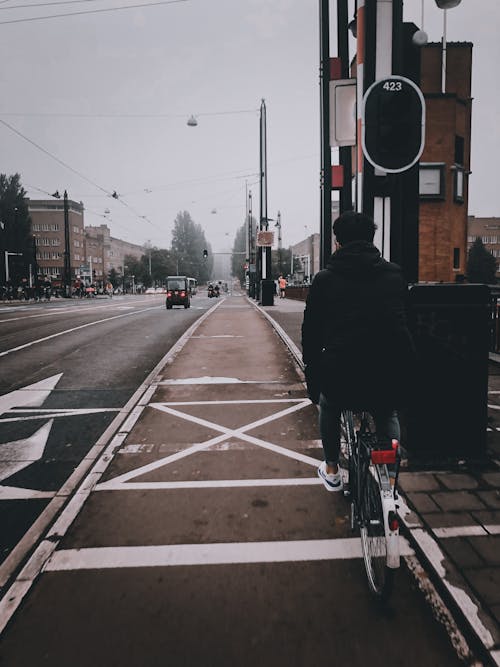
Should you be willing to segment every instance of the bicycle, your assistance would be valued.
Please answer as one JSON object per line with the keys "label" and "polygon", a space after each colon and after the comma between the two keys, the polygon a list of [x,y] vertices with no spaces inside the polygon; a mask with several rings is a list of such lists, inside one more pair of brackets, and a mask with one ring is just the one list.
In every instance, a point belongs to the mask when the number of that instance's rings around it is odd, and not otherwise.
{"label": "bicycle", "polygon": [[393,588],[395,572],[400,567],[399,526],[397,511],[397,483],[400,460],[399,445],[397,441],[377,438],[369,413],[363,411],[359,415],[359,429],[355,431],[353,411],[345,410],[341,412],[341,430],[345,444],[345,455],[347,459],[348,481],[343,492],[351,500],[351,530],[359,529],[364,564],[371,593],[385,602],[390,596]]}

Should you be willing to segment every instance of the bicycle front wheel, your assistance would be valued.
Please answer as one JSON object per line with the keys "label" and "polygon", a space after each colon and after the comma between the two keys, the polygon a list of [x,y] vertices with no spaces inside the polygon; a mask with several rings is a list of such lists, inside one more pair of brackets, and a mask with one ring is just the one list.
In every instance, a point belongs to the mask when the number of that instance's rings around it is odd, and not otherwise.
{"label": "bicycle front wheel", "polygon": [[373,475],[367,470],[364,482],[361,501],[360,533],[364,563],[370,590],[377,597],[386,600],[390,597],[393,587],[395,570],[387,567],[387,545],[385,533],[382,503],[379,486]]}

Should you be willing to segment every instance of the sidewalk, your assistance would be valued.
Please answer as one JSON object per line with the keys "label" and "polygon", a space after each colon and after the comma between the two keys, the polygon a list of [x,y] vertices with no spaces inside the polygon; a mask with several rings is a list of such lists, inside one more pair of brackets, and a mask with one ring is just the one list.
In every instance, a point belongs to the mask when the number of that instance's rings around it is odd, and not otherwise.
{"label": "sidewalk", "polygon": [[[330,654],[333,630],[347,639],[336,644],[332,664],[364,665],[371,658],[367,647],[384,646],[383,663],[401,664],[403,647],[411,647],[403,662],[410,667],[459,665],[440,626],[434,622],[412,580],[402,570],[390,619],[373,607],[363,576],[359,540],[348,532],[348,505],[342,495],[326,493],[315,472],[322,453],[317,428],[317,409],[308,401],[298,364],[260,312],[278,321],[280,334],[297,345],[304,304],[285,299],[263,309],[241,295],[220,300],[176,345],[159,375],[140,400],[0,604],[0,664],[8,666],[97,667],[213,666],[316,667]],[[498,618],[499,614],[498,473],[465,472],[461,474],[411,472],[401,475],[407,504],[417,511],[406,513],[410,546],[429,561],[449,604],[457,606],[467,618],[470,636],[491,659],[491,664],[500,664]],[[403,550],[412,563],[412,551],[402,539]]]}
{"label": "sidewalk", "polygon": [[[433,472],[423,471],[401,472],[400,487],[409,507],[413,512],[411,524],[408,520],[406,526],[410,541],[423,563],[432,571],[434,581],[455,615],[459,615],[472,636],[492,657],[493,664],[500,664],[500,466],[500,420],[496,411],[500,410],[500,376],[494,363],[490,362],[489,401],[490,405],[488,452],[492,465],[486,470],[439,471]],[[290,299],[275,299],[274,306],[262,308],[266,315],[274,319],[290,338],[297,354],[300,354],[300,329],[305,303]]]}

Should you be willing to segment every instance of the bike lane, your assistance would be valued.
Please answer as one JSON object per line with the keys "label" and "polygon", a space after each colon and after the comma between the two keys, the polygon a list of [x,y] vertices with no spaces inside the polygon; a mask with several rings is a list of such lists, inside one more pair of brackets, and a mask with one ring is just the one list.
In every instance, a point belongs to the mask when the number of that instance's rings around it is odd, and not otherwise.
{"label": "bike lane", "polygon": [[[349,532],[349,506],[341,494],[327,494],[315,473],[321,456],[316,409],[308,400],[295,362],[262,314],[240,296],[224,299],[179,348],[172,361],[164,367],[41,545],[37,559],[28,565],[2,603],[0,618],[7,623],[0,640],[0,665],[157,665],[312,665],[348,661],[353,665],[401,664],[416,665],[463,665],[450,645],[445,629],[434,620],[407,571],[398,572],[395,595],[388,608],[381,607],[368,595],[358,539]],[[9,599],[14,607],[24,591],[26,595],[10,620]]]}

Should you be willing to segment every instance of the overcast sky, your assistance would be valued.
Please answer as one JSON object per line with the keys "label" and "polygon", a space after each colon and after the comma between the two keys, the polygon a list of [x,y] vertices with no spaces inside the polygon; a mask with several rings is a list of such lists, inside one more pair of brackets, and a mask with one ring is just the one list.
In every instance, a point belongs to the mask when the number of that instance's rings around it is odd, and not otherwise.
{"label": "overcast sky", "polygon": [[[85,224],[108,224],[114,237],[169,248],[176,212],[186,209],[201,226],[214,250],[229,248],[245,216],[245,187],[253,190],[254,212],[258,216],[259,110],[261,99],[266,99],[268,147],[268,215],[273,218],[281,211],[284,247],[294,243],[319,230],[319,41],[318,0],[180,0],[167,5],[152,0],[152,6],[95,13],[84,12],[142,4],[148,0],[81,0],[49,2],[35,9],[42,0],[0,0],[0,120],[12,126],[0,125],[0,173],[19,173],[30,198],[47,198],[47,193],[67,190],[70,198],[85,203]],[[497,194],[500,145],[499,87],[498,83],[500,0],[463,0],[460,6],[447,12],[447,40],[473,42],[472,174],[470,178],[470,215],[500,216]],[[444,14],[432,0],[424,0],[424,27],[431,41],[441,40]],[[422,0],[405,0],[403,18],[421,25]],[[17,20],[73,12],[80,14],[47,20],[12,22]],[[332,0],[332,55],[336,55],[335,4]],[[190,128],[186,121],[194,113],[199,125]],[[114,190],[119,194],[118,202],[109,196]]]}

